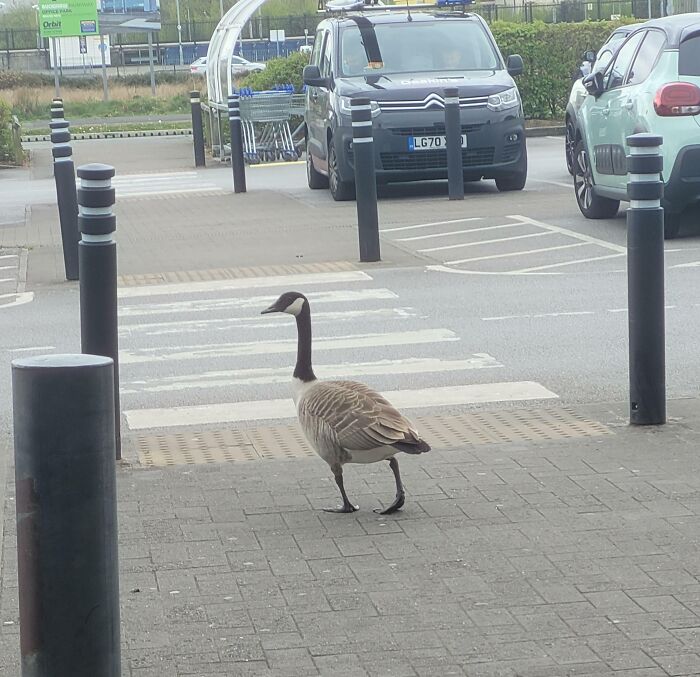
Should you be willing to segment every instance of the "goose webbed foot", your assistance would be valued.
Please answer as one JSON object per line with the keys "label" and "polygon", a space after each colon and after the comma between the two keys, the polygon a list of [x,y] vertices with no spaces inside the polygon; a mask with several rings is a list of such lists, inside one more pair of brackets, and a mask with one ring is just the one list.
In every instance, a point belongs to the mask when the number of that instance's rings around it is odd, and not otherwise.
{"label": "goose webbed foot", "polygon": [[328,509],[324,509],[325,512],[336,513],[351,513],[359,510],[359,506],[353,505],[349,500],[345,491],[344,487],[342,467],[338,465],[331,467],[335,478],[336,483],[340,491],[343,502],[343,505],[337,508]]}
{"label": "goose webbed foot", "polygon": [[348,503],[338,507],[339,508],[324,508],[323,511],[331,513],[351,513],[359,510],[359,506],[355,506],[348,502]]}
{"label": "goose webbed foot", "polygon": [[382,511],[376,508],[373,512],[380,514],[385,515],[394,513],[404,506],[405,498],[405,494],[400,475],[398,462],[393,456],[389,461],[390,467],[394,475],[396,483],[396,496],[394,502],[389,507]]}

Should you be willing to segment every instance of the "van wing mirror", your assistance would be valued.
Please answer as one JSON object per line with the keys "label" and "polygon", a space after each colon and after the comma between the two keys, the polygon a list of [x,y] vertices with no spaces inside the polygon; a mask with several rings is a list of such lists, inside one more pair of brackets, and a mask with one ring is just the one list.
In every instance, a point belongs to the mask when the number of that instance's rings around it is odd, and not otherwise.
{"label": "van wing mirror", "polygon": [[604,90],[603,72],[596,71],[583,78],[582,83],[588,93],[596,97],[598,97]]}
{"label": "van wing mirror", "polygon": [[517,54],[507,56],[506,65],[507,71],[509,75],[514,76],[522,74],[524,67],[523,60],[521,56]]}
{"label": "van wing mirror", "polygon": [[320,70],[317,65],[306,65],[303,70],[303,83],[308,86],[315,87],[328,87],[328,80],[321,76]]}
{"label": "van wing mirror", "polygon": [[582,57],[582,61],[587,61],[592,64],[595,63],[597,57],[596,52],[591,50],[586,50],[588,51],[585,51]]}

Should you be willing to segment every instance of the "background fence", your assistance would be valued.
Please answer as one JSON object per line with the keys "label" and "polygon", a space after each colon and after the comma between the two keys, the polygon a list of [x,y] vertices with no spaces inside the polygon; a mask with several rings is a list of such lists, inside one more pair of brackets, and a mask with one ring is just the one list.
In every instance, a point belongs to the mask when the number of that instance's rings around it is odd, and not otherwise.
{"label": "background fence", "polygon": [[[473,5],[470,10],[482,15],[488,21],[532,22],[543,21],[547,23],[572,22],[628,17],[643,19],[681,13],[700,11],[700,0],[569,0],[548,4],[514,1],[510,3],[485,2]],[[287,37],[313,36],[320,18],[318,14],[278,17],[262,16],[253,17],[243,32],[242,55],[253,60],[265,60],[278,55],[278,45],[267,43],[271,30],[284,30]],[[38,36],[36,29],[3,28],[0,23],[0,67],[23,69],[11,52],[19,50],[47,51],[49,44]],[[143,34],[130,33],[110,35],[114,64],[148,63],[148,54]],[[182,43],[188,45],[186,63],[206,53],[206,47],[218,22],[182,21]],[[160,31],[153,34],[159,64],[175,64],[180,60],[171,58],[168,47],[178,43],[177,25],[164,23]],[[281,44],[279,54],[284,55],[301,42]],[[142,49],[124,51],[126,47],[137,47]],[[255,45],[247,41],[256,41]]]}

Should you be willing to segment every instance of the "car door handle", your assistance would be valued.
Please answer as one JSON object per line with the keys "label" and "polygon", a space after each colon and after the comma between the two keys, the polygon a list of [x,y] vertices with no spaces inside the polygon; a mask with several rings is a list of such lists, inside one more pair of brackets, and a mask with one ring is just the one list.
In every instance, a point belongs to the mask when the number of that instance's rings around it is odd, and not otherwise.
{"label": "car door handle", "polygon": [[630,99],[623,104],[623,107],[628,110],[632,110],[634,106],[634,102]]}
{"label": "car door handle", "polygon": [[608,116],[610,112],[610,108],[608,107],[602,109],[602,115],[607,116]]}

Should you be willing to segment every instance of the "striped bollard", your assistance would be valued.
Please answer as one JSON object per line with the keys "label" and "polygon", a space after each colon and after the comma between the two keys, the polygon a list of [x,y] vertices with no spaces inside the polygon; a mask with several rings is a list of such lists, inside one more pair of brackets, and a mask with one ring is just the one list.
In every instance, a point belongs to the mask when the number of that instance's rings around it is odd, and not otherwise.
{"label": "striped bollard", "polygon": [[191,90],[190,95],[192,125],[194,152],[195,167],[204,167],[206,163],[205,158],[205,148],[200,92]]}
{"label": "striped bollard", "polygon": [[360,259],[361,262],[376,262],[381,260],[380,251],[377,205],[377,199],[371,106],[370,100],[366,98],[353,98],[351,102],[351,118],[353,137],[353,151]]}
{"label": "striped bollard", "polygon": [[115,200],[115,191],[110,182],[115,173],[114,167],[102,164],[87,164],[78,168],[77,173],[81,181],[78,198],[80,212],[79,224],[82,237],[79,245],[80,263],[80,301],[81,353],[110,357],[114,365],[114,405],[116,458],[121,459],[118,336],[117,289],[117,247],[113,235],[116,229],[116,217],[112,211]]}
{"label": "striped bollard", "polygon": [[457,88],[446,88],[444,92],[445,114],[446,145],[449,200],[464,200],[464,186],[462,154],[462,140],[460,106]]}
{"label": "striped bollard", "polygon": [[228,107],[230,134],[231,162],[233,175],[234,193],[246,193],[246,185],[245,164],[243,152],[242,127],[240,111],[240,96],[237,94],[233,94],[228,97]]}
{"label": "striped bollard", "polygon": [[628,315],[629,323],[630,423],[639,425],[662,424],[666,422],[665,365],[664,252],[664,211],[660,204],[664,185],[660,177],[663,166],[663,158],[659,149],[663,142],[663,138],[646,132],[626,137],[630,152],[626,159],[629,178],[627,189],[630,206],[627,212]]}
{"label": "striped bollard", "polygon": [[[55,182],[64,262],[65,276],[67,280],[79,280],[79,267],[78,244],[79,240],[78,225],[78,211],[74,165],[72,157],[71,137],[69,129],[69,122],[63,119],[63,107],[55,109],[56,115],[50,123],[51,133],[54,178]],[[52,117],[55,111],[52,107]]]}

